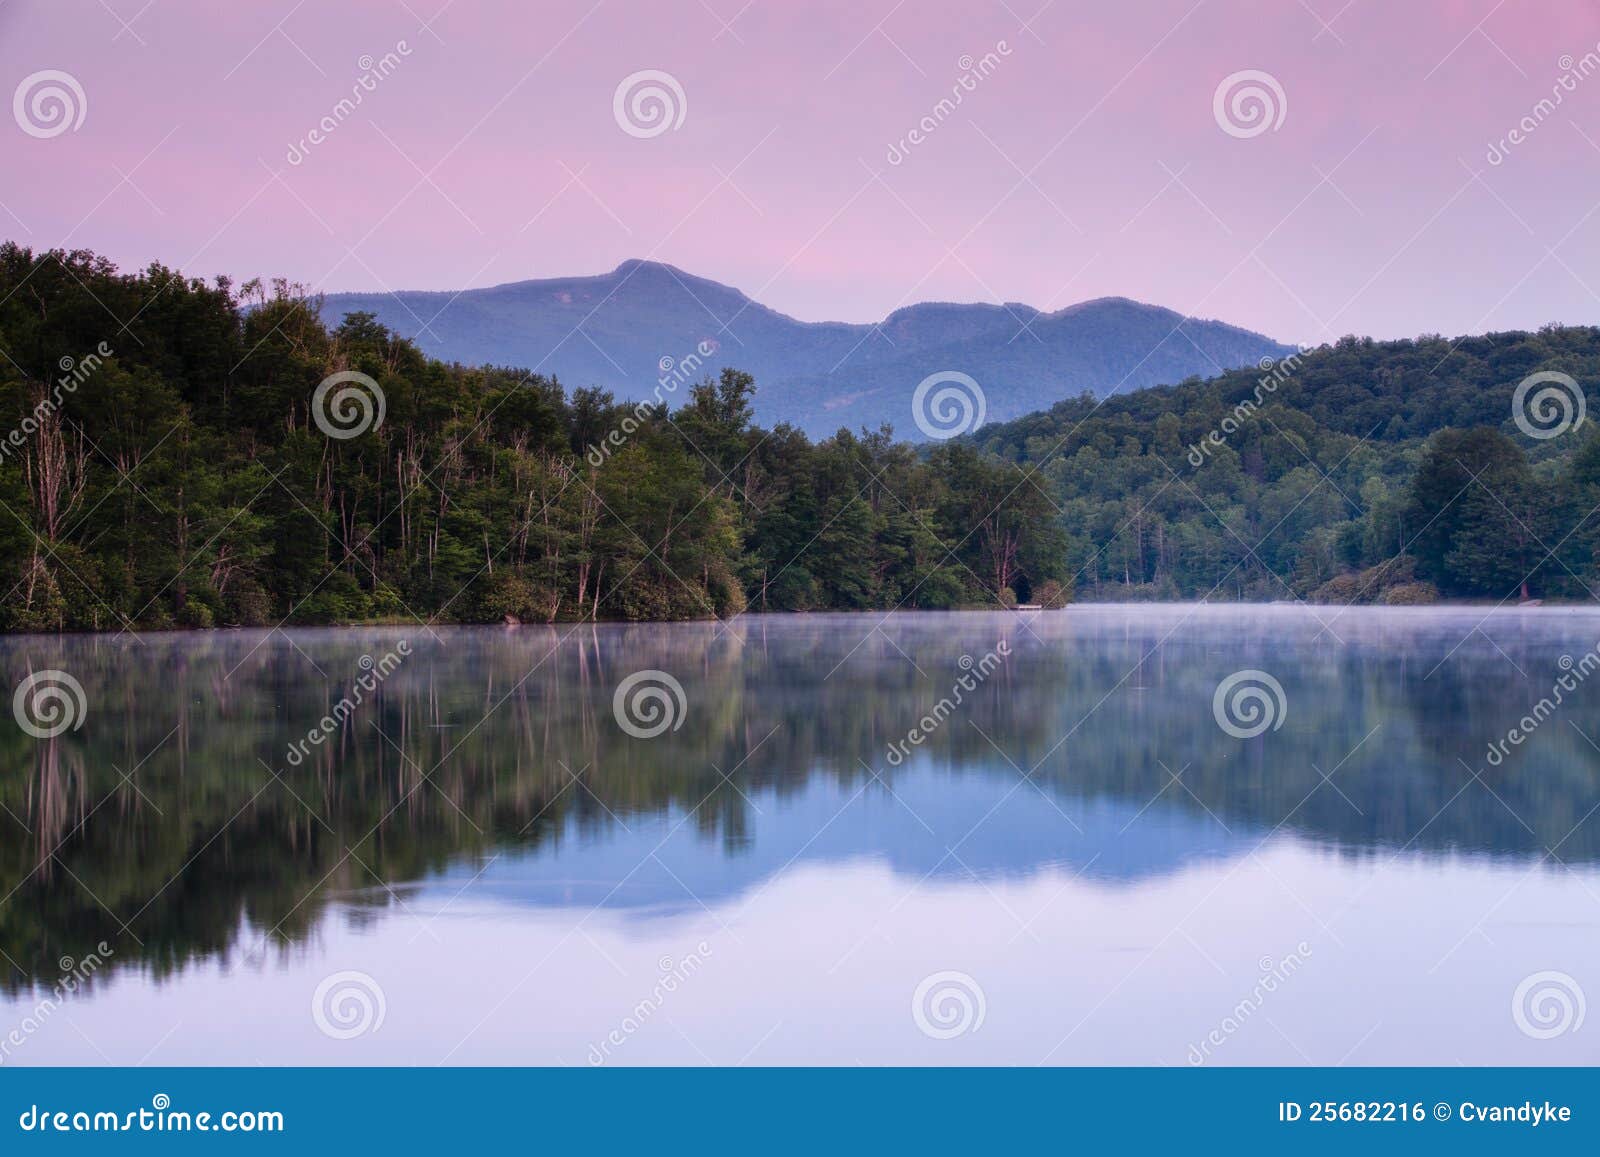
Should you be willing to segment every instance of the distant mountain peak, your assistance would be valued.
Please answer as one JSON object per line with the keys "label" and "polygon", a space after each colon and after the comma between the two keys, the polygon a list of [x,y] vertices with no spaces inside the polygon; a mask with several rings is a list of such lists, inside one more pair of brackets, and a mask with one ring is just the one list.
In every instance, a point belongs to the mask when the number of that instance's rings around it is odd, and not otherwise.
{"label": "distant mountain peak", "polygon": [[656,276],[678,278],[696,281],[703,281],[707,279],[698,277],[667,263],[643,258],[629,258],[619,263],[611,272],[611,276],[616,278],[646,276]]}
{"label": "distant mountain peak", "polygon": [[644,399],[658,386],[663,361],[698,360],[697,377],[731,365],[756,375],[758,420],[769,425],[786,420],[819,437],[845,426],[875,428],[886,421],[908,439],[921,436],[910,409],[917,384],[932,373],[954,370],[972,376],[983,388],[989,421],[1004,421],[1089,391],[1099,395],[1211,374],[1288,353],[1293,348],[1222,322],[1187,318],[1169,309],[1115,296],[1080,302],[1048,313],[1023,303],[918,302],[900,306],[878,323],[802,322],[762,304],[735,288],[650,258],[628,258],[608,272],[583,276],[532,279],[457,293],[331,294],[324,299],[324,317],[335,324],[348,311],[366,310],[432,355],[454,362],[522,366],[575,386],[600,385],[625,400]]}

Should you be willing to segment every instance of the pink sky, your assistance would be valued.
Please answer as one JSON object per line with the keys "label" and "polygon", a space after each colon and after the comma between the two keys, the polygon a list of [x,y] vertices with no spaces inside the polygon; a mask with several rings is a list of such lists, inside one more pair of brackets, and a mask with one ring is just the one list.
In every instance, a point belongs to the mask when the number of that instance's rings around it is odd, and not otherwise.
{"label": "pink sky", "polygon": [[[1034,0],[686,0],[348,0],[336,5],[277,0],[0,0],[0,79],[7,94],[40,69],[71,73],[88,103],[81,127],[42,140],[0,120],[0,234],[35,247],[92,247],[128,267],[158,259],[194,275],[285,276],[323,290],[449,289],[607,270],[626,257],[651,257],[730,284],[800,319],[874,320],[918,300],[1021,301],[1047,309],[1115,293],[1241,324],[1287,340],[1473,332],[1600,319],[1600,71],[1580,81],[1498,165],[1485,154],[1558,86],[1567,58],[1600,51],[1600,5],[1572,0],[1150,0],[1113,4]],[[1270,72],[1287,96],[1282,125],[1245,140],[1222,131],[1212,108],[1222,78],[1246,68]],[[671,73],[687,97],[682,126],[647,139],[624,133],[612,111],[620,81],[644,68]],[[380,58],[404,41],[407,53],[325,140],[292,165],[288,152],[357,85],[363,55]],[[963,58],[994,52],[998,63],[899,165],[888,152],[955,87]]]}

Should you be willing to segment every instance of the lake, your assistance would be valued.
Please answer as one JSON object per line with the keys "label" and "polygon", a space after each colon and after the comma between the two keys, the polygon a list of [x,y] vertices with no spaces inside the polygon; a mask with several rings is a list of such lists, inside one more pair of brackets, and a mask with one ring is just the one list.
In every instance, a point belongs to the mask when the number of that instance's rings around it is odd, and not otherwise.
{"label": "lake", "polygon": [[1597,1064],[1600,1031],[1580,1031],[1587,993],[1600,996],[1600,610],[1148,605],[1028,613],[748,616],[726,623],[485,628],[376,628],[0,639],[0,662],[17,719],[0,728],[0,1062],[7,1064],[1417,1064]]}

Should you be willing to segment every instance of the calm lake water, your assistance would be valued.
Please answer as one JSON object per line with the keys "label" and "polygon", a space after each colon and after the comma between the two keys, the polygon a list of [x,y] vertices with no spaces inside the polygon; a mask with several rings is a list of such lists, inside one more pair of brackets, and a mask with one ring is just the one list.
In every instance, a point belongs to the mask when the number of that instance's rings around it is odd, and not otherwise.
{"label": "calm lake water", "polygon": [[63,671],[83,689],[57,702],[79,726],[42,738],[0,719],[0,1061],[6,1064],[642,1064],[1597,1064],[1600,1025],[1580,1031],[1586,993],[1600,999],[1600,611],[1081,606],[1048,613],[748,616],[730,623],[542,628],[309,630],[0,640],[7,696],[33,673]]}

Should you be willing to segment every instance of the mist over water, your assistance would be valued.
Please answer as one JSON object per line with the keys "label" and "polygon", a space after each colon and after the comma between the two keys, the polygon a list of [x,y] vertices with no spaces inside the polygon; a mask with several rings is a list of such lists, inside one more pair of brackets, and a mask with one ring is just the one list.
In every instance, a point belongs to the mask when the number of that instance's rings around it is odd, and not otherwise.
{"label": "mist over water", "polygon": [[[0,641],[8,688],[44,669],[69,673],[82,687],[82,725],[42,739],[8,728],[0,744],[0,946],[5,951],[0,1031],[23,1019],[59,980],[62,962],[108,947],[104,965],[4,1062],[465,1063],[1595,1063],[1593,1033],[1539,1039],[1521,1031],[1511,1009],[1519,982],[1543,970],[1580,976],[1600,925],[1600,680],[1588,683],[1583,659],[1600,644],[1600,611],[1210,606],[1083,606],[1043,613],[746,616],[727,623],[11,637]],[[381,994],[381,1028],[331,1036],[312,1010],[325,980],[359,971]],[[925,1031],[912,1009],[921,981],[948,972],[972,981],[967,1028],[950,1038]]]}

